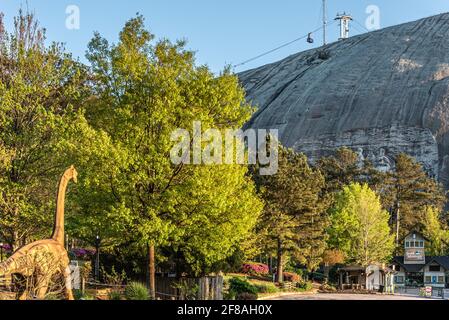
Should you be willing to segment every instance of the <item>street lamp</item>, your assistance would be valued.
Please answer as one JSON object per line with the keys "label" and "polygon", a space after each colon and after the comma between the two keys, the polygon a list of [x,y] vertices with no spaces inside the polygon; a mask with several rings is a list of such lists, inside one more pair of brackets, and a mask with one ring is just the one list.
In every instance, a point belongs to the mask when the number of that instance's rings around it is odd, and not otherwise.
{"label": "street lamp", "polygon": [[95,241],[96,252],[95,269],[95,279],[98,283],[99,279],[99,275],[100,261],[100,247],[101,239],[99,235],[97,235]]}

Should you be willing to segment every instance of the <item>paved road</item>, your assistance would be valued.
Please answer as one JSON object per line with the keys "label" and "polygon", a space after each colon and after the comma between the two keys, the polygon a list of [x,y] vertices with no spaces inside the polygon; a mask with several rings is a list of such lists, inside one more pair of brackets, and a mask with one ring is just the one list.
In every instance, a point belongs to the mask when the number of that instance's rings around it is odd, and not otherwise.
{"label": "paved road", "polygon": [[401,296],[375,295],[348,294],[318,294],[312,295],[290,295],[273,298],[268,300],[338,300],[342,301],[353,300],[381,300],[388,301],[409,300],[432,300],[430,299],[426,299],[418,297]]}

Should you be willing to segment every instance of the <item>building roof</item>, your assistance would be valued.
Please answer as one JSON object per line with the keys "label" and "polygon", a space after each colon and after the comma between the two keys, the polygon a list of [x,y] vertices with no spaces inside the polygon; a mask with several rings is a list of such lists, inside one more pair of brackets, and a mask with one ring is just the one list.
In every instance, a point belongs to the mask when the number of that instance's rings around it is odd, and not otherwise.
{"label": "building roof", "polygon": [[420,236],[425,240],[429,242],[431,241],[425,236],[424,235],[422,232],[420,232],[418,228],[413,228],[408,234],[401,239],[401,243],[402,242],[409,236],[413,234],[419,235]]}
{"label": "building roof", "polygon": [[361,266],[347,266],[345,267],[340,268],[339,267],[338,272],[342,272],[343,270],[343,272],[356,271],[361,271],[365,272],[366,270],[367,269]]}
{"label": "building roof", "polygon": [[404,256],[398,256],[393,259],[393,263],[397,263],[408,272],[420,272],[430,261],[431,257],[426,257],[426,263],[424,264],[405,264],[404,261]]}
{"label": "building roof", "polygon": [[432,262],[436,262],[437,263],[443,267],[447,270],[449,270],[449,256],[440,256],[436,257],[431,257],[431,261],[425,265],[432,263]]}
{"label": "building roof", "polygon": [[421,272],[424,268],[426,266],[434,262],[435,262],[444,268],[444,269],[449,270],[449,256],[445,256],[427,257],[426,258],[425,264],[405,264],[404,261],[404,257],[402,256],[398,256],[393,258],[393,263],[397,263],[408,272]]}

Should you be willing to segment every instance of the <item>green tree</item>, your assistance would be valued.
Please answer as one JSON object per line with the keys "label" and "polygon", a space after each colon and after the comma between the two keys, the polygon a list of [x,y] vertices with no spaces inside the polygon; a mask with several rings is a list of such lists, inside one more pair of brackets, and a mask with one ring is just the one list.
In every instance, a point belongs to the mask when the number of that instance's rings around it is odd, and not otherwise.
{"label": "green tree", "polygon": [[57,44],[45,46],[45,35],[34,16],[21,12],[14,20],[14,30],[9,34],[3,23],[3,15],[0,16],[0,231],[1,238],[16,248],[36,238],[49,235],[53,219],[54,196],[59,176],[68,164],[68,160],[60,151],[60,143],[69,136],[68,126],[76,123],[83,118],[78,108],[89,94],[87,71]]}
{"label": "green tree", "polygon": [[426,247],[427,249],[427,254],[430,256],[442,256],[447,254],[448,245],[449,241],[449,231],[446,226],[442,222],[442,216],[439,210],[435,208],[431,207],[427,207],[425,211],[424,219],[422,222],[423,230],[423,234],[430,240]]}
{"label": "green tree", "polygon": [[[396,228],[399,224],[399,238],[403,237],[424,220],[427,206],[432,206],[438,210],[442,210],[446,202],[446,194],[442,186],[435,180],[427,175],[423,169],[422,165],[411,157],[405,154],[399,154],[396,159],[396,165],[395,170],[388,175],[384,181],[383,185],[378,191],[381,197],[384,207],[391,210],[393,217],[392,221],[396,223]],[[399,221],[397,218],[399,212]]]}
{"label": "green tree", "polygon": [[277,174],[272,176],[254,176],[265,203],[265,208],[258,224],[257,232],[265,235],[265,248],[277,251],[277,282],[283,282],[283,270],[285,258],[290,255],[294,256],[313,270],[321,260],[322,255],[326,247],[327,236],[325,231],[328,224],[328,220],[326,212],[329,201],[324,194],[325,181],[319,170],[315,170],[308,165],[307,158],[302,154],[298,154],[291,150],[280,146],[279,153],[279,169]]}
{"label": "green tree", "polygon": [[88,104],[86,115],[90,124],[97,130],[105,132],[111,141],[110,157],[102,161],[102,165],[91,170],[84,179],[89,182],[80,186],[77,205],[84,209],[74,222],[84,231],[86,237],[95,231],[89,225],[90,221],[97,221],[94,228],[108,233],[109,237],[123,243],[135,243],[147,248],[149,260],[150,286],[153,292],[154,266],[152,258],[156,249],[170,248],[196,273],[201,273],[217,261],[231,255],[236,246],[253,227],[261,209],[261,204],[254,190],[253,182],[246,177],[247,169],[242,166],[224,165],[220,166],[173,164],[169,154],[175,144],[171,139],[171,134],[178,129],[187,129],[192,137],[192,121],[201,121],[204,130],[210,128],[240,128],[253,112],[253,108],[244,102],[244,93],[236,77],[226,70],[217,77],[204,66],[196,66],[193,53],[184,48],[185,42],[153,41],[154,36],[145,29],[144,20],[140,15],[126,23],[116,45],[111,45],[97,33],[90,43],[87,56],[92,66],[94,96]]}
{"label": "green tree", "polygon": [[391,257],[394,247],[394,238],[391,234],[389,223],[389,216],[388,212],[382,209],[379,197],[366,185],[361,185],[357,183],[344,187],[343,191],[337,195],[335,207],[331,210],[331,226],[329,230],[330,238],[329,243],[331,248],[342,251],[345,255],[348,262],[355,263],[365,266],[375,263],[386,262]]}
{"label": "green tree", "polygon": [[326,191],[329,193],[335,193],[339,192],[346,186],[354,182],[358,181],[361,171],[359,167],[359,160],[357,154],[350,149],[345,147],[336,150],[335,155],[319,159],[317,163],[317,167],[324,175],[326,182]]}

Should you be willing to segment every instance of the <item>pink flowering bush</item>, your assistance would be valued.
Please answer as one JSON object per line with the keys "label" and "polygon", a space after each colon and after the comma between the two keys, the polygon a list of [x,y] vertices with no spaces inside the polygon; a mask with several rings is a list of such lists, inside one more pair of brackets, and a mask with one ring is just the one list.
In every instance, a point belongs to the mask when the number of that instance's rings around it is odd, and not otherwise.
{"label": "pink flowering bush", "polygon": [[6,253],[12,253],[12,249],[11,245],[7,244],[3,244],[3,251]]}
{"label": "pink flowering bush", "polygon": [[90,260],[95,254],[95,250],[79,248],[77,249],[73,249],[72,248],[71,253],[76,259],[81,260]]}
{"label": "pink flowering bush", "polygon": [[263,264],[259,263],[245,263],[242,267],[242,272],[246,274],[255,275],[268,275],[269,273],[269,269],[268,265]]}

